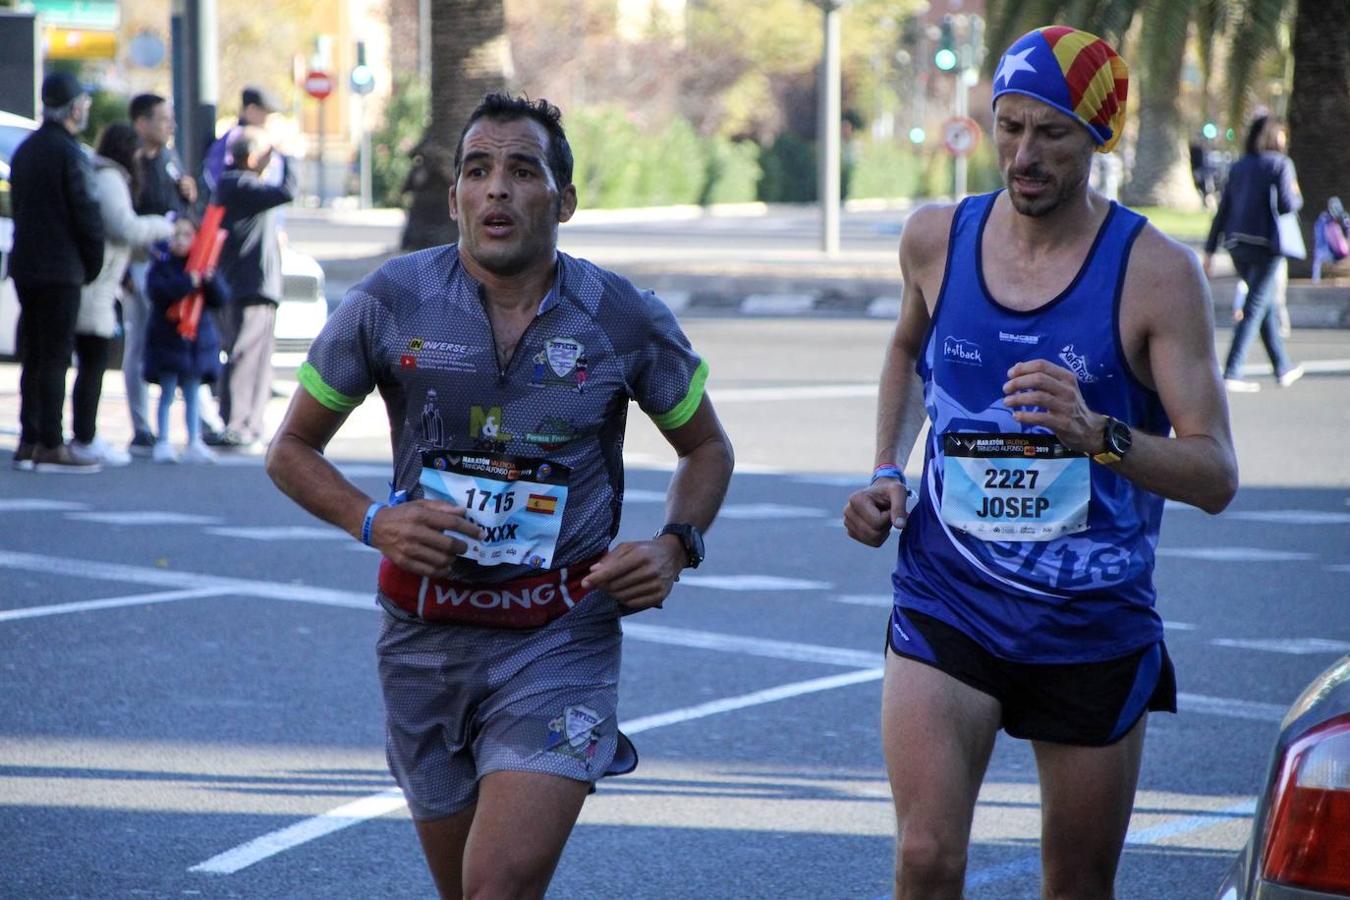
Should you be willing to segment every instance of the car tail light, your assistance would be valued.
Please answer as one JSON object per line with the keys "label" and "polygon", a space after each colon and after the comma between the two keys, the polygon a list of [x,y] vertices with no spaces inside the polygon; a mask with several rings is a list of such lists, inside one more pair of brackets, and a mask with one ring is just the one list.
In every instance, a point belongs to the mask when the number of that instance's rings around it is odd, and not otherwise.
{"label": "car tail light", "polygon": [[1350,895],[1350,715],[1341,716],[1315,727],[1291,744],[1284,755],[1274,793],[1273,811],[1268,824],[1262,868],[1264,878],[1277,883],[1335,894]]}

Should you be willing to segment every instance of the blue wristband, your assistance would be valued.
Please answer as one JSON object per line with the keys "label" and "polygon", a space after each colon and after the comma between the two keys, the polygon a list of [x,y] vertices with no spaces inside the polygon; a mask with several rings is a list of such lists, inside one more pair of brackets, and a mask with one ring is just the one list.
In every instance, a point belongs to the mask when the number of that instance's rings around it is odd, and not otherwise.
{"label": "blue wristband", "polygon": [[898,480],[907,487],[907,483],[903,474],[899,468],[892,464],[883,464],[875,468],[869,484],[874,484],[881,479],[894,479]]}
{"label": "blue wristband", "polygon": [[361,537],[362,543],[368,546],[373,546],[371,543],[371,534],[374,520],[376,515],[380,509],[388,505],[383,502],[377,501],[371,503],[367,509],[364,518],[361,531]]}

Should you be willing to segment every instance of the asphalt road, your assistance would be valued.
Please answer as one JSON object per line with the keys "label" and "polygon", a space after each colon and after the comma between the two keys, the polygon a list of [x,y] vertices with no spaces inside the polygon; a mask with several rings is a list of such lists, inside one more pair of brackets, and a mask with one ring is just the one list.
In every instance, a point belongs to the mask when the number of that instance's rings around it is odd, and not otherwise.
{"label": "asphalt road", "polygon": [[[380,702],[374,671],[373,552],[308,517],[272,489],[255,457],[212,468],[135,465],[86,478],[0,471],[0,687],[0,897],[174,897],[319,898],[432,897],[411,826],[384,767]],[[869,320],[695,319],[687,330],[713,367],[709,388],[735,442],[740,467],[702,569],[684,579],[666,608],[627,619],[620,712],[643,757],[637,773],[605,782],[587,804],[555,879],[551,897],[879,898],[890,891],[893,822],[878,736],[879,679],[893,545],[874,551],[846,540],[839,508],[870,464],[874,381],[889,327]],[[1118,883],[1121,898],[1209,898],[1241,842],[1281,712],[1310,678],[1350,648],[1350,471],[1344,463],[1349,427],[1350,332],[1296,332],[1291,350],[1316,371],[1293,388],[1231,398],[1244,484],[1230,510],[1217,517],[1168,505],[1156,580],[1182,693],[1181,714],[1153,716],[1132,828]],[[1033,758],[1025,744],[1000,739],[977,813],[968,895],[976,899],[1037,897],[1037,799]],[[627,445],[629,490],[621,538],[646,537],[660,524],[670,453],[635,409]],[[342,430],[332,449],[352,478],[378,496],[387,478],[387,424],[372,400]],[[0,365],[0,423],[13,422],[13,369]],[[106,422],[122,420],[115,381],[109,381]]]}

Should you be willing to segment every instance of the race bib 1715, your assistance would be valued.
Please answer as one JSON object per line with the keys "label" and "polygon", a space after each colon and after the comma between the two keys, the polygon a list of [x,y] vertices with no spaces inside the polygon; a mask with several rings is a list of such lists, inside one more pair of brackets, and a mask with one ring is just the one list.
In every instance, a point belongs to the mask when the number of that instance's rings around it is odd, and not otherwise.
{"label": "race bib 1715", "polygon": [[477,452],[437,451],[424,452],[420,481],[427,499],[445,500],[466,509],[466,517],[485,530],[485,538],[475,541],[455,532],[454,537],[466,541],[469,549],[462,555],[483,565],[514,564],[550,569],[557,544],[567,499],[571,468],[545,460]]}

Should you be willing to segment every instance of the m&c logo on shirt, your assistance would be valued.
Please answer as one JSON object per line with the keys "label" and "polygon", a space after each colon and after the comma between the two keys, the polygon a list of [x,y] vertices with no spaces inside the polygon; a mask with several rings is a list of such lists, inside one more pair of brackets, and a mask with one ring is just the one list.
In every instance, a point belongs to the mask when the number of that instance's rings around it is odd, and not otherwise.
{"label": "m&c logo on shirt", "polygon": [[949,335],[943,340],[943,355],[946,360],[964,365],[983,366],[980,347],[976,344],[967,340],[959,339]]}

